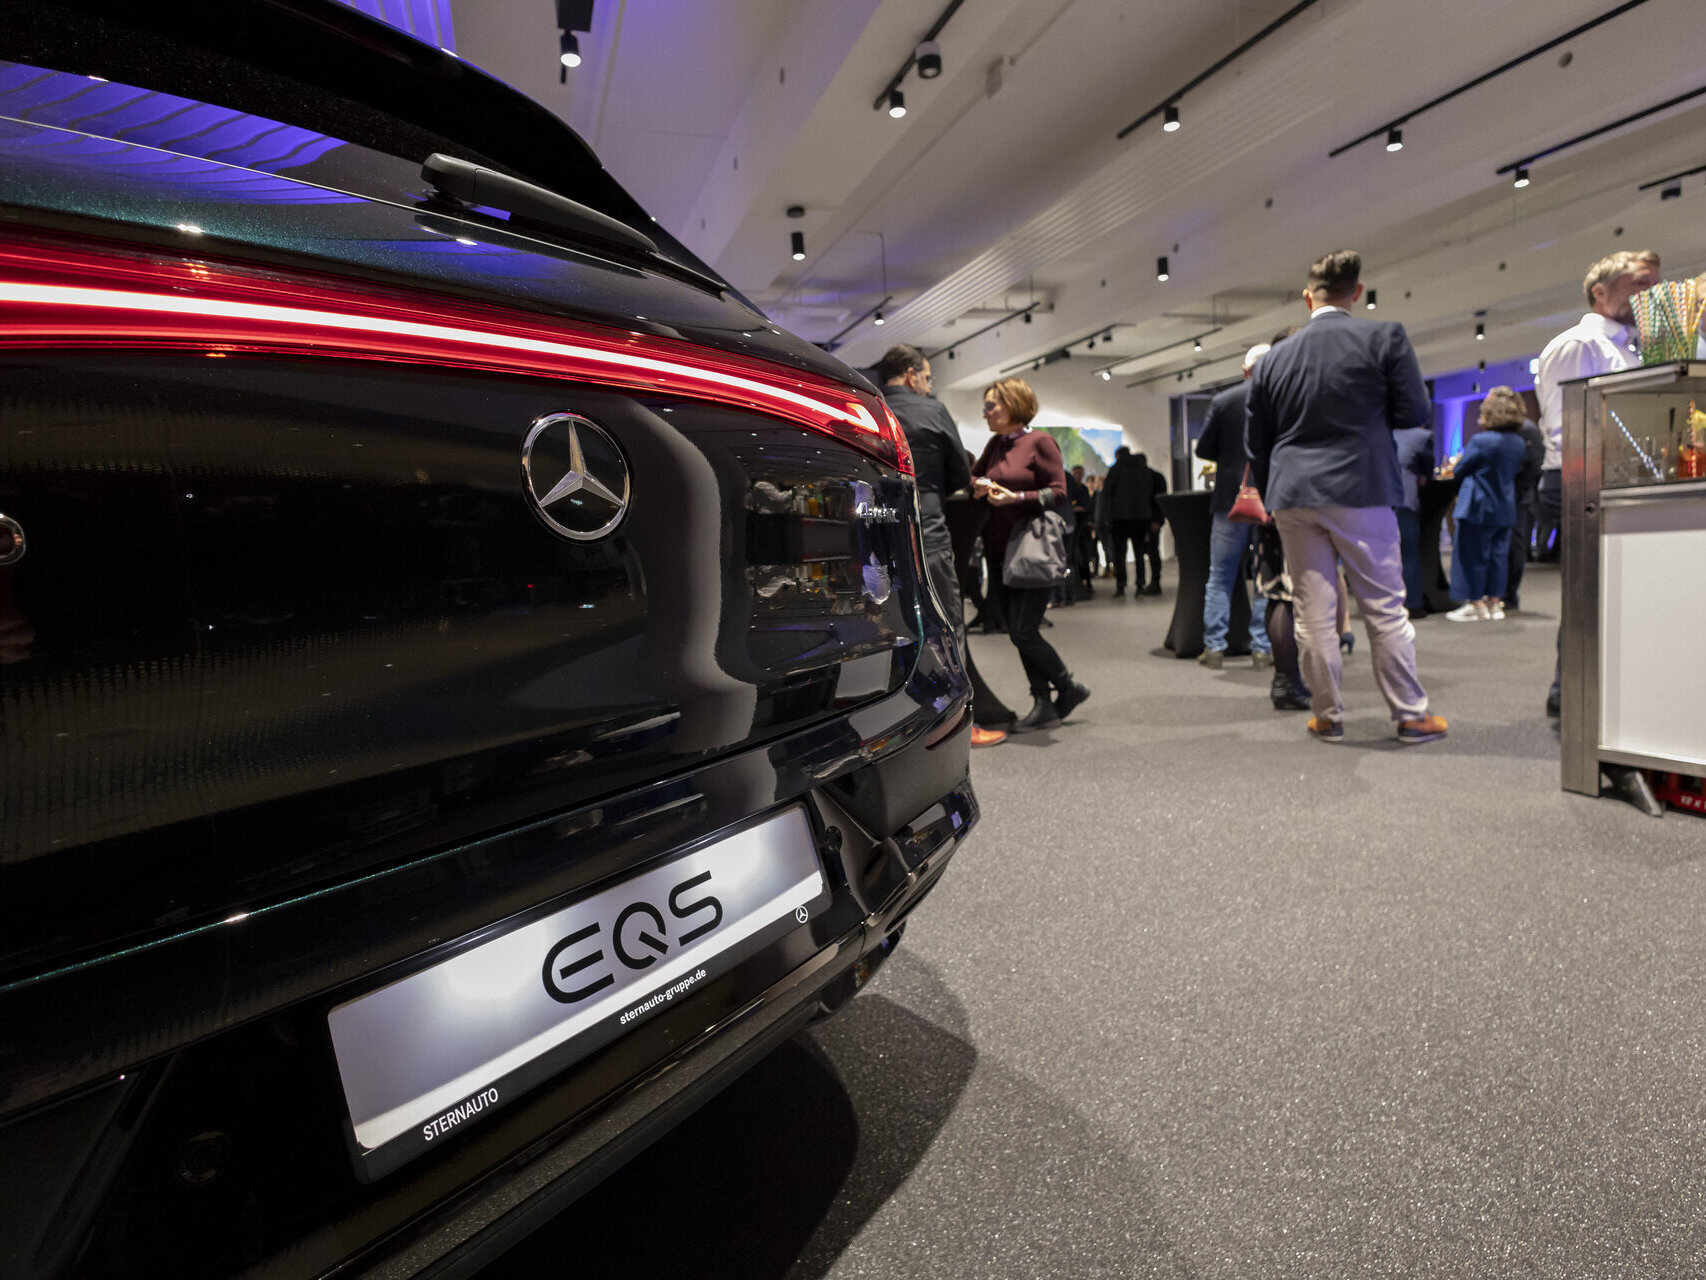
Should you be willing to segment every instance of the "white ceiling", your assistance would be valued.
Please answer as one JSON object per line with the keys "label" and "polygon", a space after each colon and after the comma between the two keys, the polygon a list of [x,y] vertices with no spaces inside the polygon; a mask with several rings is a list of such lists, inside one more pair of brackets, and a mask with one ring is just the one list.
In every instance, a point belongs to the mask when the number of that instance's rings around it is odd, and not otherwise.
{"label": "white ceiling", "polygon": [[[1309,260],[1331,247],[1358,247],[1384,316],[1407,323],[1429,374],[1534,352],[1578,314],[1585,266],[1616,247],[1656,248],[1669,276],[1706,269],[1706,181],[1697,175],[1669,202],[1639,184],[1706,163],[1706,96],[1533,165],[1533,185],[1519,192],[1498,167],[1706,83],[1697,0],[1653,0],[1404,125],[1405,150],[1390,155],[1377,139],[1330,160],[1331,149],[1615,7],[1604,0],[1323,0],[1179,102],[1185,127],[1169,135],[1153,120],[1120,142],[1117,132],[1289,8],[1294,0],[965,0],[940,37],[945,73],[935,81],[905,80],[909,115],[896,121],[871,104],[947,0],[598,0],[582,66],[559,85],[552,0],[452,0],[459,51],[565,116],[650,211],[782,323],[812,340],[826,340],[883,298],[882,249],[887,251],[888,324],[856,326],[837,354],[868,365],[896,338],[939,349],[1035,298],[1046,303],[1033,324],[1007,323],[937,362],[939,384],[968,387],[1113,324],[1114,337],[1048,371],[1057,381],[1218,326],[1198,356],[1188,344],[1119,365],[1113,387],[1198,366],[1197,380],[1231,375],[1245,347],[1302,316],[1295,297]],[[805,231],[808,259],[790,261],[788,232]],[[1475,311],[1486,310],[1487,342],[1474,341]],[[1157,255],[1170,256],[1171,281],[1155,281]]]}

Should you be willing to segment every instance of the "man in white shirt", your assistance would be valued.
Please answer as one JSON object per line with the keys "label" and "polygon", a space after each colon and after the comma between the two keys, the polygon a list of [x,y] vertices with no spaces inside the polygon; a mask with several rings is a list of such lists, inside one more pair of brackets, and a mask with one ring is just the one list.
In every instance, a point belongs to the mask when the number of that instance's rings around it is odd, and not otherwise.
{"label": "man in white shirt", "polygon": [[[1537,505],[1543,540],[1560,525],[1561,513],[1561,477],[1562,455],[1561,382],[1629,368],[1637,363],[1632,297],[1660,280],[1660,263],[1657,253],[1621,251],[1594,263],[1584,279],[1584,291],[1590,310],[1574,326],[1550,340],[1537,361],[1536,388],[1546,452],[1538,490]],[[1548,715],[1559,715],[1560,684],[1556,673],[1546,704]]]}
{"label": "man in white shirt", "polygon": [[1590,268],[1583,285],[1590,309],[1576,325],[1553,338],[1539,356],[1536,385],[1547,455],[1543,464],[1542,491],[1547,487],[1547,474],[1557,488],[1561,463],[1561,382],[1628,368],[1638,362],[1631,297],[1660,281],[1658,255],[1623,251],[1603,259]]}

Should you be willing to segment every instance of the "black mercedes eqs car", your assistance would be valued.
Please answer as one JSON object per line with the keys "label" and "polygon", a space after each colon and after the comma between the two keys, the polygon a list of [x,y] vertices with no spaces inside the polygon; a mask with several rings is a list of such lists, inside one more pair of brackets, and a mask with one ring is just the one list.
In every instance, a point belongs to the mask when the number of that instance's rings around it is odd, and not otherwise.
{"label": "black mercedes eqs car", "polygon": [[552,114],[456,58],[329,0],[0,0],[0,1277],[465,1275],[562,1206],[802,1026],[844,1004],[875,969],[978,817],[968,778],[968,687],[949,628],[925,582],[906,439],[871,384],[767,319],[649,218]]}

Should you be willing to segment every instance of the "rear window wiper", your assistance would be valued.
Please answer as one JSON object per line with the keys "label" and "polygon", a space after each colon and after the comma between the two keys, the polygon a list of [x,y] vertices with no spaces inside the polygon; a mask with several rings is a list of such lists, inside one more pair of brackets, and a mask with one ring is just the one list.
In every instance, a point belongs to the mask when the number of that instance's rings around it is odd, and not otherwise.
{"label": "rear window wiper", "polygon": [[729,290],[727,283],[666,256],[649,237],[620,221],[538,185],[441,153],[433,153],[422,165],[421,174],[442,200],[460,211],[462,206],[473,206],[508,213],[517,231],[532,228],[552,234],[557,238],[589,246],[622,251],[719,296]]}
{"label": "rear window wiper", "polygon": [[535,184],[441,153],[434,153],[422,164],[421,176],[441,194],[467,205],[483,206],[509,213],[514,219],[561,233],[575,239],[596,241],[653,257],[662,257],[654,241],[620,221]]}

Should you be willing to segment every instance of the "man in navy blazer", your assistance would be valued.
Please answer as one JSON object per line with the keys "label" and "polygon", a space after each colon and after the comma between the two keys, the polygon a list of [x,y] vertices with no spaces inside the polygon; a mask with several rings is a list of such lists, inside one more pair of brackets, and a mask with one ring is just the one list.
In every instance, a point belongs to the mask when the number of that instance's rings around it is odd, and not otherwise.
{"label": "man in navy blazer", "polygon": [[1360,296],[1360,254],[1337,250],[1312,264],[1303,296],[1311,311],[1309,323],[1255,365],[1246,407],[1246,443],[1253,477],[1280,532],[1293,585],[1296,627],[1302,673],[1313,694],[1309,732],[1326,742],[1342,742],[1341,656],[1335,624],[1339,563],[1365,620],[1376,681],[1398,725],[1399,741],[1415,744],[1446,736],[1446,721],[1429,713],[1427,696],[1416,674],[1413,628],[1407,618],[1398,527],[1393,508],[1404,499],[1393,431],[1430,421],[1432,408],[1414,351],[1401,324],[1358,320],[1348,310]]}

